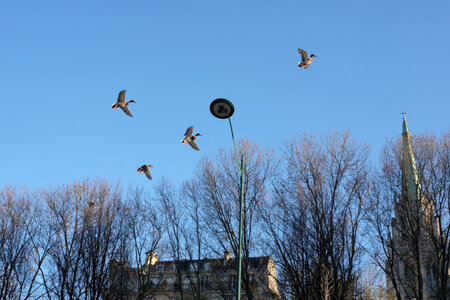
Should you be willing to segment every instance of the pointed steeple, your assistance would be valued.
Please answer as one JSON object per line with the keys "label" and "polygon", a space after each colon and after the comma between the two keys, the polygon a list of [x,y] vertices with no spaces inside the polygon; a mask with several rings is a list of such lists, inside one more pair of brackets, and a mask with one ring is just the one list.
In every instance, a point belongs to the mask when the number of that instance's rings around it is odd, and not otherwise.
{"label": "pointed steeple", "polygon": [[420,190],[420,185],[417,165],[415,160],[414,153],[412,147],[411,138],[406,119],[405,113],[403,113],[403,126],[402,137],[403,147],[402,151],[403,161],[403,182],[406,194],[410,200],[414,199],[418,200],[418,193]]}
{"label": "pointed steeple", "polygon": [[406,134],[409,132],[408,129],[408,128],[406,120],[406,113],[403,112],[402,115],[403,113],[403,132],[401,133]]}

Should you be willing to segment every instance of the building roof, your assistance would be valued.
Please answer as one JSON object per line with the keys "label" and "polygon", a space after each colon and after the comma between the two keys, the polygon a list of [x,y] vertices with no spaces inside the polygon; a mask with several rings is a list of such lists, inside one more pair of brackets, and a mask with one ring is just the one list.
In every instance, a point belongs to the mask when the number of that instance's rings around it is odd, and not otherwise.
{"label": "building roof", "polygon": [[[223,271],[226,270],[234,270],[236,267],[236,259],[234,258],[224,259],[226,258],[219,258],[211,259],[205,258],[207,259],[195,260],[182,260],[178,261],[174,260],[159,261],[154,264],[154,267],[160,266],[164,266],[163,269],[165,271],[171,271],[169,267],[178,263],[182,271],[186,271],[190,270],[190,266],[197,263],[199,270],[205,270],[207,269],[212,270],[219,269]],[[262,256],[260,257],[250,257],[248,261],[249,269],[259,269],[264,268],[268,264],[271,259],[270,256]]]}

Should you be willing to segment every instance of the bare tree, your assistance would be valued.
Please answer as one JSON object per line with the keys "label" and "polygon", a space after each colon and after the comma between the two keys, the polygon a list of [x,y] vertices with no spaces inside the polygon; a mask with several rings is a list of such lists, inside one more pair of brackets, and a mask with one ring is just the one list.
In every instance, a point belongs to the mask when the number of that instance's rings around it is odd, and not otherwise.
{"label": "bare tree", "polygon": [[119,190],[106,182],[100,181],[92,181],[88,179],[81,182],[77,182],[52,189],[43,192],[43,197],[47,204],[47,214],[49,230],[52,245],[44,268],[40,269],[46,296],[50,299],[77,299],[82,298],[101,299],[108,289],[110,278],[109,267],[110,261],[121,257],[121,247],[124,243],[123,219],[123,207],[121,203]]}
{"label": "bare tree", "polygon": [[358,264],[362,254],[362,250],[359,244],[361,235],[360,226],[362,215],[362,203],[369,195],[369,172],[367,164],[369,148],[356,142],[348,132],[330,134],[323,143],[319,141],[313,136],[302,135],[285,143],[283,155],[286,175],[274,184],[275,194],[274,202],[260,213],[265,221],[265,230],[269,238],[267,245],[275,255],[280,271],[279,283],[284,292],[295,299],[348,299],[356,297],[359,268]]}
{"label": "bare tree", "polygon": [[358,299],[364,300],[365,299],[378,300],[387,299],[386,286],[385,275],[382,270],[372,263],[366,263],[361,275],[359,279],[361,284],[359,284],[361,291],[360,291]]}
{"label": "bare tree", "polygon": [[[191,180],[184,183],[182,196],[183,206],[186,209],[189,226],[190,230],[186,230],[185,237],[188,260],[192,262],[197,262],[190,265],[187,271],[187,280],[189,283],[190,291],[193,298],[198,300],[202,299],[201,272],[206,266],[200,263],[200,260],[205,259],[207,253],[206,234],[207,226],[203,217],[200,200],[197,193],[198,187],[195,181]],[[210,278],[211,284],[216,285],[218,284],[217,280]]]}
{"label": "bare tree", "polygon": [[[202,272],[208,264],[201,260],[205,259],[206,248],[204,242],[206,238],[205,233],[205,226],[197,193],[197,187],[194,181],[184,182],[182,190],[178,191],[171,183],[164,179],[156,187],[157,198],[161,208],[161,214],[165,217],[167,229],[167,237],[168,252],[166,256],[172,260],[172,265],[168,266],[176,275],[176,281],[170,290],[168,296],[171,293],[182,299],[203,299],[203,294],[206,287],[205,281],[202,283]],[[211,286],[217,284],[209,277],[207,285]]]}
{"label": "bare tree", "polygon": [[80,184],[76,183],[73,185],[65,186],[44,192],[48,208],[48,215],[51,216],[49,227],[56,233],[53,242],[54,246],[51,250],[47,268],[42,273],[48,299],[76,299],[82,296],[84,292],[83,285],[84,283],[81,276],[82,268],[82,255],[85,229],[83,227],[82,217],[83,211],[88,205],[88,200],[83,199],[83,188]]}
{"label": "bare tree", "polygon": [[41,228],[45,228],[46,224],[46,220],[43,216],[39,203],[32,201],[35,200],[25,189],[19,189],[9,186],[5,186],[0,192],[0,299],[22,299],[37,298],[41,295],[40,284],[38,276],[44,260],[50,246],[48,241],[42,233]]}
{"label": "bare tree", "polygon": [[166,180],[164,178],[156,188],[157,195],[161,208],[161,214],[165,217],[167,224],[167,231],[169,250],[173,263],[170,267],[174,272],[175,270],[176,278],[172,288],[170,287],[176,295],[183,299],[185,298],[185,291],[183,283],[183,261],[186,257],[185,248],[186,250],[186,222],[182,207],[182,204],[178,196],[174,187]]}
{"label": "bare tree", "polygon": [[[239,198],[240,192],[239,174],[234,153],[230,150],[220,150],[216,164],[206,158],[201,162],[192,183],[196,190],[190,189],[190,197],[196,199],[202,213],[203,223],[207,225],[207,229],[211,250],[220,255],[226,250],[231,250],[236,258],[238,253],[239,229]],[[239,158],[243,153],[245,164],[245,174],[243,207],[243,234],[242,287],[248,299],[254,299],[254,291],[248,270],[250,254],[258,249],[261,232],[259,226],[261,220],[257,213],[257,207],[267,195],[267,187],[278,163],[274,158],[273,151],[264,149],[260,146],[247,140],[243,140],[238,143],[238,152]]]}
{"label": "bare tree", "polygon": [[152,296],[163,288],[162,276],[156,276],[154,263],[157,260],[156,253],[160,248],[160,242],[165,230],[165,225],[157,207],[151,203],[151,199],[146,195],[142,189],[134,189],[129,192],[128,196],[126,218],[128,240],[129,242],[128,257],[122,261],[114,262],[112,267],[114,274],[111,285],[114,290],[111,290],[111,299],[120,299],[129,295],[133,295],[138,299],[145,299]]}
{"label": "bare tree", "polygon": [[433,216],[427,216],[426,225],[424,228],[426,235],[431,241],[433,252],[430,257],[436,257],[435,261],[431,260],[426,261],[424,279],[437,282],[433,291],[437,299],[446,299],[450,298],[450,285],[448,271],[450,268],[450,163],[450,131],[438,138],[434,135],[426,134],[418,135],[413,141],[418,167],[420,187],[419,192],[426,201],[426,205],[430,206],[428,209],[433,212]]}
{"label": "bare tree", "polygon": [[102,299],[106,293],[111,279],[110,268],[110,261],[123,259],[125,247],[128,240],[125,215],[126,209],[121,200],[120,191],[117,186],[115,188],[106,182],[99,182],[92,185],[89,189],[90,196],[88,204],[83,213],[83,221],[85,224],[85,240],[83,254],[83,271],[82,276],[84,281],[86,292],[86,297],[90,299]]}

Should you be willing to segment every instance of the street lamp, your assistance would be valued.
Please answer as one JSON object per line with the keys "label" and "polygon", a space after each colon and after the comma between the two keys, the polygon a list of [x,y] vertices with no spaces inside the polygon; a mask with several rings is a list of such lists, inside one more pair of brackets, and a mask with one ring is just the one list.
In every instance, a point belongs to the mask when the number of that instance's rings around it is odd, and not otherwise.
{"label": "street lamp", "polygon": [[239,231],[239,244],[237,268],[237,275],[236,300],[240,300],[241,290],[241,273],[242,251],[242,247],[243,205],[243,194],[244,172],[244,156],[242,153],[240,163],[238,157],[234,134],[230,117],[234,114],[234,107],[232,103],[228,100],[223,98],[219,98],[212,101],[210,106],[210,110],[212,114],[216,117],[220,119],[228,119],[234,147],[234,152],[239,171],[240,171],[240,196],[239,200],[240,204]]}

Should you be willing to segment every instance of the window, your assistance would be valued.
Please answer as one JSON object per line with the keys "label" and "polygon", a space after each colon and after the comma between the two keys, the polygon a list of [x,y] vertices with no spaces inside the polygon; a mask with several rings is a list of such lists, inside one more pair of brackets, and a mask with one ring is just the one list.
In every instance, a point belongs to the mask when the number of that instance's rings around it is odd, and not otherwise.
{"label": "window", "polygon": [[410,281],[411,281],[412,276],[411,271],[409,267],[410,266],[405,265],[404,268],[404,274],[405,280],[409,282]]}
{"label": "window", "polygon": [[190,271],[196,271],[198,268],[198,264],[196,263],[191,263],[189,267]]}
{"label": "window", "polygon": [[159,271],[164,271],[164,265],[160,264],[159,263],[156,267],[156,270]]}
{"label": "window", "polygon": [[171,264],[171,270],[172,272],[176,272],[177,271],[177,267],[176,263],[172,263],[174,264]]}
{"label": "window", "polygon": [[177,279],[176,279],[173,285],[174,288],[176,289],[180,289],[181,285],[180,287],[180,281]]}
{"label": "window", "polygon": [[151,284],[154,286],[158,285],[159,279],[156,277],[152,277],[151,280]]}
{"label": "window", "polygon": [[190,287],[190,279],[185,277],[183,280],[183,287],[187,289]]}
{"label": "window", "polygon": [[230,289],[234,289],[233,290],[237,288],[237,282],[236,275],[231,275],[230,278]]}
{"label": "window", "polygon": [[204,288],[204,290],[208,288],[208,277],[206,276],[202,276],[200,281],[200,285],[203,290]]}
{"label": "window", "polygon": [[204,262],[202,266],[203,268],[201,269],[206,270],[211,270],[211,263],[207,262],[206,262],[205,263]]}
{"label": "window", "polygon": [[167,284],[168,287],[172,287],[174,282],[174,278],[170,277],[169,276],[166,280]]}

